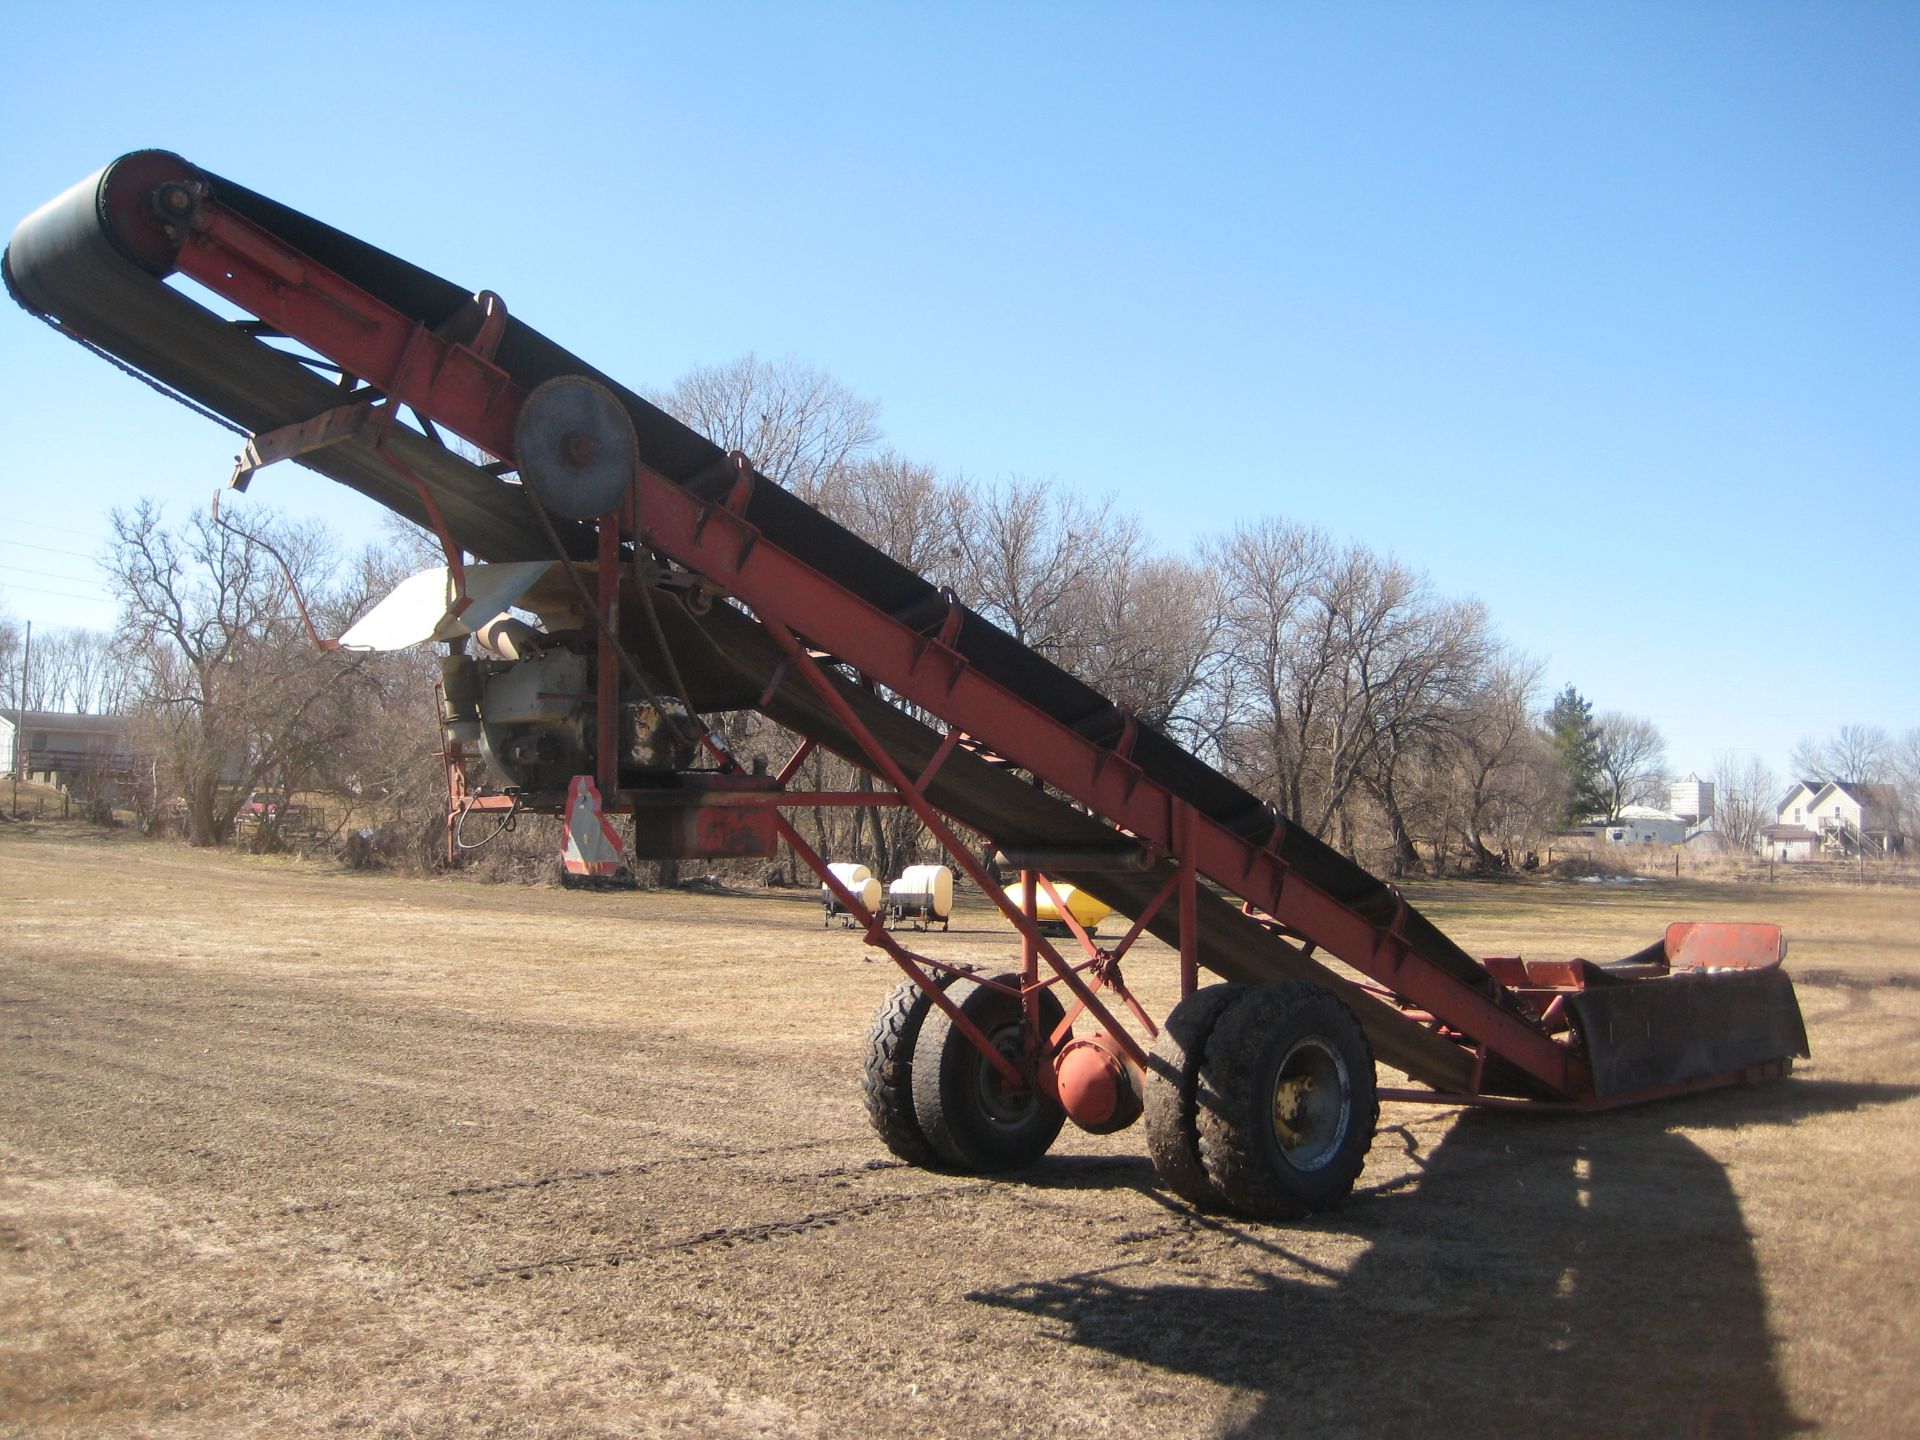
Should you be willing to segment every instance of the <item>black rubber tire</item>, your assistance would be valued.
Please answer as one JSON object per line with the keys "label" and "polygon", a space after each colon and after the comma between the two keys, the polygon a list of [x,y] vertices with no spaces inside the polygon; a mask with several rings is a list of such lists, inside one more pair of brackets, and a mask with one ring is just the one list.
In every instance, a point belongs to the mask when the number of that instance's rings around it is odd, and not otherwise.
{"label": "black rubber tire", "polygon": [[[891,990],[873,1016],[866,1042],[862,1080],[863,1097],[870,1123],[892,1154],[909,1163],[928,1168],[940,1166],[940,1157],[928,1141],[915,1115],[913,1095],[913,1056],[926,1017],[934,1008],[926,992],[911,979],[903,979]],[[951,977],[936,975],[936,983],[944,990],[951,982]]]}
{"label": "black rubber tire", "polygon": [[1221,1208],[1225,1201],[1208,1176],[1200,1154],[1195,1115],[1195,1099],[1208,1039],[1223,1012],[1246,991],[1244,985],[1216,984],[1198,989],[1174,1007],[1149,1053],[1144,1102],[1144,1121],[1149,1155],[1162,1184],[1182,1198],[1203,1208]]}
{"label": "black rubber tire", "polygon": [[[1061,1129],[1066,1116],[1058,1101],[1035,1089],[1011,1097],[999,1093],[999,1073],[940,1009],[932,1007],[925,1018],[914,1054],[912,1083],[915,1115],[923,1135],[946,1167],[971,1174],[1019,1168],[1043,1157]],[[1015,1054],[1023,1044],[1021,1004],[1015,996],[971,980],[958,980],[946,990],[964,1014],[989,1037]],[[1050,988],[1041,994],[1042,1029],[1049,1034],[1064,1018],[1064,1011]],[[1004,984],[1018,984],[1018,975],[994,977]]]}
{"label": "black rubber tire", "polygon": [[[1250,988],[1219,1017],[1207,1042],[1195,1102],[1200,1155],[1209,1179],[1231,1209],[1258,1220],[1288,1220],[1337,1207],[1351,1191],[1363,1167],[1379,1117],[1372,1049],[1354,1013],[1333,993],[1309,982],[1291,981]],[[1302,1141],[1289,1147],[1278,1132],[1276,1090],[1283,1080],[1304,1075],[1316,1081],[1299,1104],[1312,1107],[1301,1122]]]}

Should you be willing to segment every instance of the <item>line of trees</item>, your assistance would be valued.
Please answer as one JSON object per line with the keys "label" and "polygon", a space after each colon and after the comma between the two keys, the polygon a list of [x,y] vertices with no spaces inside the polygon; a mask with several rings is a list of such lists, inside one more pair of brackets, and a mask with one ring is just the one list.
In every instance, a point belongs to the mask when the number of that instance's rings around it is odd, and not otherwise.
{"label": "line of trees", "polygon": [[[1666,747],[1649,719],[1594,708],[1572,685],[1545,701],[1542,664],[1506,643],[1479,601],[1441,594],[1427,577],[1391,556],[1279,517],[1249,518],[1177,555],[1156,545],[1137,516],[1044,479],[1010,476],[983,482],[938,470],[884,447],[877,406],[805,364],[751,357],[693,372],[653,398],[721,445],[746,451],[767,474],[1213,763],[1300,825],[1380,870],[1501,869],[1525,864],[1556,829],[1665,799]],[[175,529],[146,503],[114,516],[105,568],[123,610],[114,636],[64,631],[35,642],[33,707],[130,711],[142,753],[156,757],[153,798],[185,797],[190,837],[203,844],[223,836],[249,790],[334,790],[425,834],[435,833],[443,791],[431,698],[432,654],[354,655],[316,650],[294,603],[297,585],[322,632],[337,634],[403,576],[439,557],[398,521],[386,543],[347,560],[318,532],[256,509],[222,524],[203,514]],[[1851,725],[1795,751],[1795,769],[1808,776],[1893,781],[1920,795],[1920,736]],[[929,853],[910,811],[877,806],[802,817],[820,849],[892,871]],[[1782,785],[1754,756],[1717,756],[1718,827],[1743,850],[1771,820]],[[728,720],[737,752],[775,754],[790,738],[756,716]],[[817,788],[870,783],[842,761],[817,754],[803,780]],[[0,675],[17,676],[18,629],[0,616]]]}
{"label": "line of trees", "polygon": [[[1278,517],[1244,521],[1183,557],[1158,550],[1137,517],[1043,479],[1004,477],[984,482],[940,472],[882,447],[875,406],[805,365],[753,358],[695,372],[654,399],[723,446],[745,450],[769,474],[892,556],[953,590],[969,605],[1208,759],[1312,832],[1394,873],[1457,864],[1486,869],[1517,865],[1566,819],[1609,813],[1654,793],[1664,752],[1652,723],[1622,714],[1592,718],[1591,770],[1569,765],[1537,718],[1541,666],[1502,640],[1480,602],[1441,595],[1426,577],[1391,557]],[[814,842],[882,864],[913,844],[911,816],[818,815]],[[821,758],[814,783],[850,782]]]}
{"label": "line of trees", "polygon": [[[1571,684],[1542,705],[1543,666],[1505,642],[1479,602],[1446,596],[1397,559],[1276,517],[1248,520],[1202,542],[1191,556],[1169,555],[1152,543],[1137,517],[1043,479],[1005,477],[983,482],[941,472],[883,447],[877,406],[811,366],[751,356],[694,372],[652,398],[723,446],[744,450],[772,477],[1187,745],[1303,825],[1380,869],[1505,868],[1524,862],[1557,828],[1618,817],[1636,804],[1665,808],[1670,772],[1662,733],[1648,717],[1594,708]],[[1920,829],[1920,726],[1897,738],[1873,726],[1848,726],[1795,752],[1798,775],[1890,782],[1902,789],[1911,829]],[[1735,849],[1752,850],[1783,792],[1783,783],[1757,756],[1728,753],[1715,757],[1716,826]],[[821,814],[814,839],[826,849],[878,859],[913,842],[910,815]],[[820,760],[813,783],[835,783],[831,760]]]}
{"label": "line of trees", "polygon": [[83,714],[110,714],[124,709],[127,701],[125,675],[113,656],[112,635],[79,627],[36,629],[31,638],[31,663],[27,666],[25,627],[0,612],[0,708],[67,712]]}
{"label": "line of trees", "polygon": [[1794,779],[1892,785],[1913,788],[1920,779],[1920,726],[1896,736],[1878,725],[1847,724],[1825,737],[1806,736],[1797,743],[1790,759]]}

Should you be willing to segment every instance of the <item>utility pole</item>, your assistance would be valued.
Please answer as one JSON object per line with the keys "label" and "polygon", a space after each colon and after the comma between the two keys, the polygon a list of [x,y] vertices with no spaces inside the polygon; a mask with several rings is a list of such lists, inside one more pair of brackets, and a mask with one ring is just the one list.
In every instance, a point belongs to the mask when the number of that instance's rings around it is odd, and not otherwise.
{"label": "utility pole", "polygon": [[11,812],[17,812],[19,807],[18,789],[24,770],[25,758],[24,737],[26,733],[24,720],[31,651],[31,639],[32,621],[27,620],[20,676],[20,685],[16,700]]}

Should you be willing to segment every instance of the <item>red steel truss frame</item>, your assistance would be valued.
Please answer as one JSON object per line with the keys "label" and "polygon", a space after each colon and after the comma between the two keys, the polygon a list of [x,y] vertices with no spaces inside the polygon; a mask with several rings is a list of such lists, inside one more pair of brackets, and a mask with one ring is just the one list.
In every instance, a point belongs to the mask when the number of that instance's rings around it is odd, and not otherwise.
{"label": "red steel truss frame", "polygon": [[[627,497],[599,524],[598,553],[602,611],[617,604],[616,561],[626,541],[661,554],[751,610],[787,657],[768,690],[796,679],[812,688],[858,743],[867,766],[891,785],[891,793],[836,796],[786,791],[712,797],[718,804],[907,804],[1014,927],[1020,939],[1022,992],[1033,1033],[1025,1066],[995,1051],[928,973],[952,968],[903,947],[776,810],[778,831],[863,928],[1014,1084],[1053,1087],[1039,1026],[1038,990],[1057,984],[1075,997],[1069,1020],[1090,1013],[1138,1065],[1145,1053],[1100,998],[1115,995],[1150,1037],[1156,1030],[1120,976],[1119,960],[1168,901],[1178,903],[1182,992],[1197,985],[1197,881],[1203,876],[1245,900],[1249,911],[1345,963],[1476,1057],[1475,1084],[1487,1054],[1497,1054],[1567,1104],[1586,1107],[1652,1098],[1646,1091],[1596,1101],[1587,1062],[1502,985],[1483,993],[1416,951],[1397,917],[1383,925],[1354,912],[1289,867],[1274,844],[1251,845],[1153,780],[1130,756],[1131,724],[1111,746],[1090,741],[971,665],[955,645],[961,614],[957,605],[934,633],[909,628],[815,570],[755,528],[743,515],[754,472],[738,456],[739,477],[726,497],[705,500],[641,465]],[[515,455],[514,424],[528,392],[490,360],[498,323],[467,344],[439,336],[210,198],[197,197],[177,259],[177,270],[336,363],[380,393],[389,412],[401,404],[505,461]],[[1039,889],[1059,898],[1048,880],[1023,871],[1017,901],[996,883],[925,797],[925,786],[961,738],[976,739],[1119,828],[1175,872],[1117,946],[1103,950],[1069,917],[1085,958],[1070,965],[1041,934],[1034,917]],[[837,662],[946,722],[946,741],[920,776],[908,777],[860,721],[809,642],[822,644]],[[600,751],[595,759],[603,794],[616,794],[610,706],[617,682],[612,642],[604,627],[600,644]],[[450,777],[450,799],[469,808],[498,808],[501,801],[465,795]],[[1385,1095],[1471,1102],[1490,1097],[1383,1091]],[[813,746],[807,741],[776,777],[784,786]],[[383,426],[355,424],[358,439],[379,446]],[[1751,1078],[1747,1070],[1670,1089]]]}

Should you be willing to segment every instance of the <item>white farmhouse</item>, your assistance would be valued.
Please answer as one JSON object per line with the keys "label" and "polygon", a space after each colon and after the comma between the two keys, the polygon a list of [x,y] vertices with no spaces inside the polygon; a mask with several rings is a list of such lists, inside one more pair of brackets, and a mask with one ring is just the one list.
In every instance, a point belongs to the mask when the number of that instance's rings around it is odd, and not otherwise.
{"label": "white farmhouse", "polygon": [[1833,853],[1854,854],[1863,849],[1868,856],[1892,854],[1905,848],[1905,836],[1902,832],[1898,790],[1893,785],[1831,781],[1814,796],[1808,807],[1809,826],[1821,835],[1823,848]]}
{"label": "white farmhouse", "polygon": [[1825,787],[1823,782],[1812,780],[1801,779],[1795,781],[1792,787],[1777,807],[1776,824],[1780,826],[1790,826],[1811,829],[1810,814],[1815,798]]}
{"label": "white farmhouse", "polygon": [[1775,824],[1762,830],[1762,847],[1775,859],[1791,861],[1821,856],[1888,855],[1903,851],[1907,843],[1900,818],[1898,789],[1889,785],[1858,782],[1798,780],[1779,805]]}

